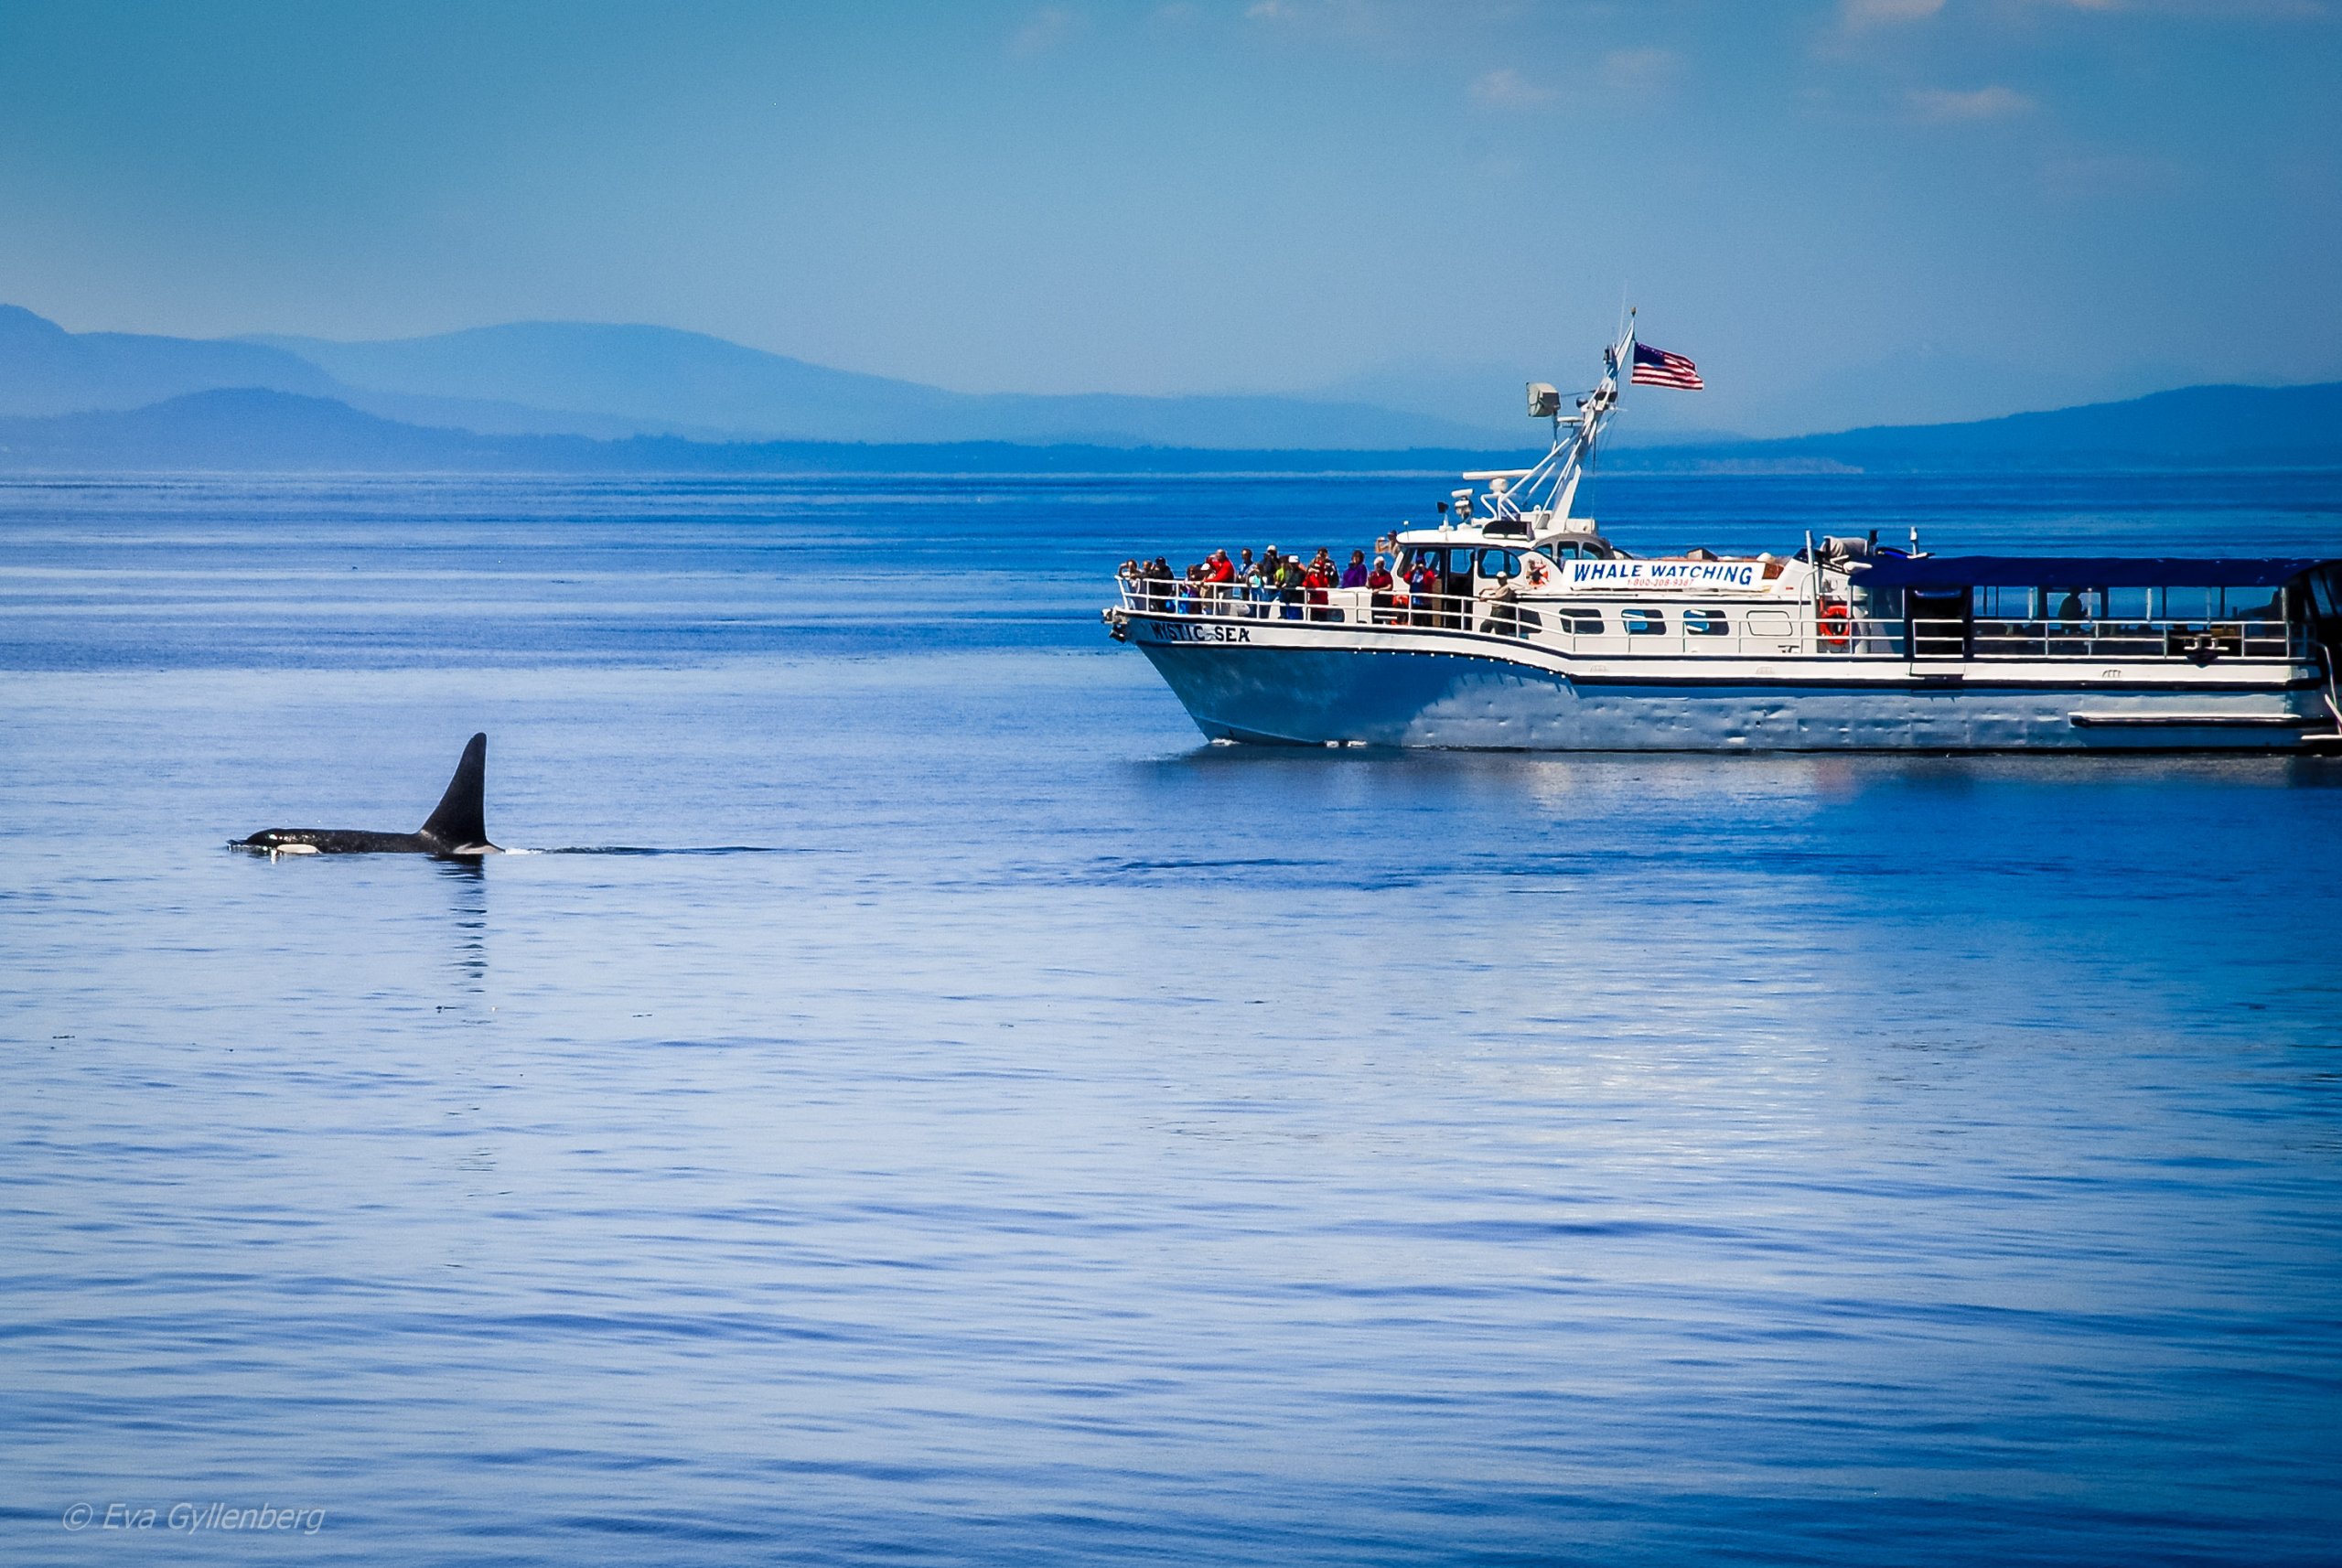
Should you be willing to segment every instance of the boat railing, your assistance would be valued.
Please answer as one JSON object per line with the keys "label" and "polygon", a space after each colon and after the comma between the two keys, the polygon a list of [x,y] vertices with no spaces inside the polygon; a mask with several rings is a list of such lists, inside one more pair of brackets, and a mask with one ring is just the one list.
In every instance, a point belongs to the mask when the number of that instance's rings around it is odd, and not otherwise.
{"label": "boat railing", "polygon": [[[2283,619],[1976,619],[1966,624],[1967,655],[1974,659],[2065,657],[2132,660],[2229,658],[2283,659],[2295,656],[2299,639]],[[1914,620],[1913,637],[1922,658],[1933,648],[1953,648],[1961,639],[1963,622]]]}
{"label": "boat railing", "polygon": [[2274,619],[2122,619],[1874,618],[1851,611],[1835,617],[1807,603],[1689,605],[1585,600],[1571,601],[1359,589],[1279,590],[1160,580],[1122,583],[1124,610],[1201,620],[1296,621],[1400,630],[1461,631],[1515,638],[1565,652],[1757,658],[1811,655],[1876,660],[2117,660],[2127,662],[2228,659],[2290,660],[2308,657],[2306,628]]}

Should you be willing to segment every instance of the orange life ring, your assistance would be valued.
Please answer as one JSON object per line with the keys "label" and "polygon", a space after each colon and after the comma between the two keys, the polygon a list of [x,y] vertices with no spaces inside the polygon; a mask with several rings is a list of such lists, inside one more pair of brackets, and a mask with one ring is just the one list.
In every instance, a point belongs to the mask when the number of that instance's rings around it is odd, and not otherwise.
{"label": "orange life ring", "polygon": [[1821,641],[1824,648],[1835,650],[1844,650],[1850,646],[1852,619],[1850,607],[1842,601],[1824,600],[1821,606],[1819,617]]}

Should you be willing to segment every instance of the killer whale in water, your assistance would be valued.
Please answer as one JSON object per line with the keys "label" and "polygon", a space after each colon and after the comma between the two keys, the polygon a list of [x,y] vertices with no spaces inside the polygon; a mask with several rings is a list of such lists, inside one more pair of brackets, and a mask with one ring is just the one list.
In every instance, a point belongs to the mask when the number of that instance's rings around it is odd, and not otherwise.
{"label": "killer whale in water", "polygon": [[272,829],[231,843],[233,846],[275,854],[409,853],[447,857],[471,857],[501,852],[487,839],[484,822],[484,774],[487,736],[482,733],[472,736],[438,805],[420,829],[410,833],[335,829]]}

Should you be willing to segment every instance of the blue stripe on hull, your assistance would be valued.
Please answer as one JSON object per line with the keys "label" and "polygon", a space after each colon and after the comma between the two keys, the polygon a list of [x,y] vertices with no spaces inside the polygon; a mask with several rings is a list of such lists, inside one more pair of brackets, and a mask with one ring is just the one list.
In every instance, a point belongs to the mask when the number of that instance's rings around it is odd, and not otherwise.
{"label": "blue stripe on hull", "polygon": [[2300,750],[2298,728],[2076,725],[2073,712],[2115,706],[2139,713],[2320,715],[2323,707],[2312,693],[2161,691],[2111,693],[2006,687],[1946,688],[1587,683],[1499,659],[1438,652],[1138,642],[1207,737],[1237,741],[1308,745],[1345,742],[1393,746],[1553,750]]}

